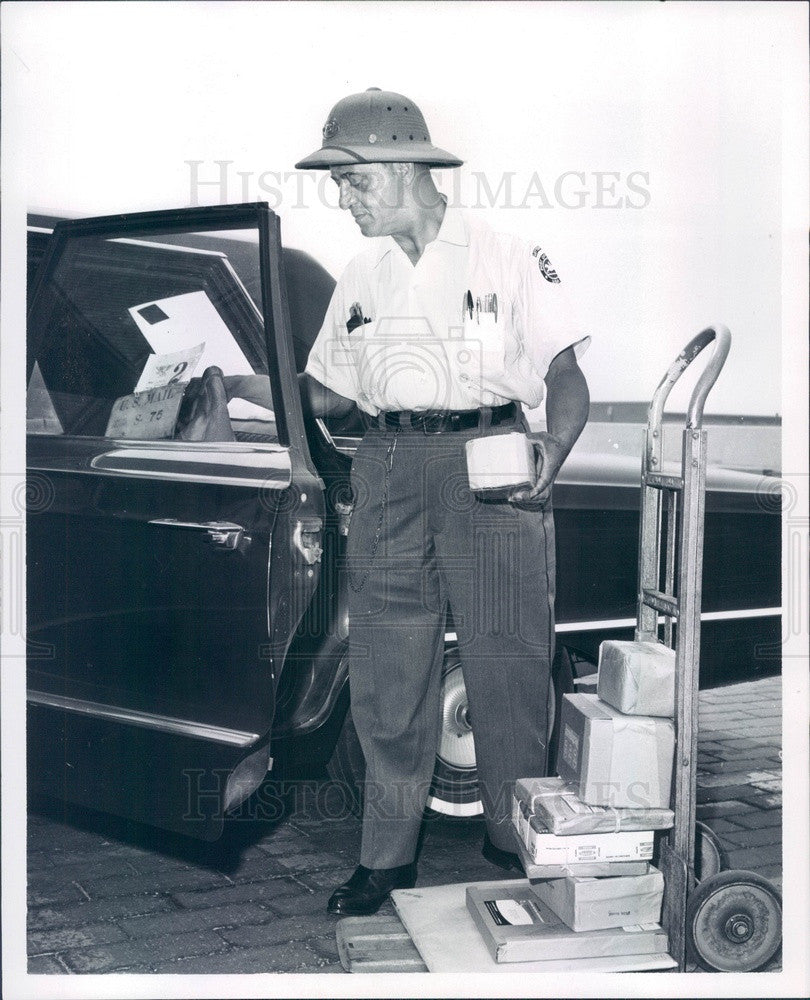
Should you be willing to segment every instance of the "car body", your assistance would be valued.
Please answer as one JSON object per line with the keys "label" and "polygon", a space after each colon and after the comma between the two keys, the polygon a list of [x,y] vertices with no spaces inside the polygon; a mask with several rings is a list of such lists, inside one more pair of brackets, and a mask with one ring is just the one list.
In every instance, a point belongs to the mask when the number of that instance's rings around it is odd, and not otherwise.
{"label": "car body", "polygon": [[[347,675],[347,618],[343,563],[349,466],[361,432],[358,419],[307,421],[302,414],[297,382],[335,283],[307,254],[282,250],[278,217],[264,203],[62,221],[34,219],[29,232],[27,605],[29,776],[32,790],[209,840],[220,836],[225,816],[251,796],[280,757],[290,762],[309,739],[307,752],[350,763]],[[596,419],[564,467],[554,490],[557,543],[557,618],[556,697],[593,673],[601,639],[631,637],[635,620],[640,460],[623,442],[621,412],[595,407]],[[710,467],[706,503],[701,681],[708,685],[779,669],[780,517],[769,469],[755,459],[746,469]],[[222,439],[169,439],[142,423],[164,420],[162,406],[182,405],[183,384],[150,390],[146,372],[155,361],[193,367],[195,350],[199,369],[215,364],[226,374],[265,373],[271,382],[273,411],[229,404]],[[444,732],[429,804],[441,812],[467,816],[480,811],[472,734],[452,623],[448,618],[443,687]]]}

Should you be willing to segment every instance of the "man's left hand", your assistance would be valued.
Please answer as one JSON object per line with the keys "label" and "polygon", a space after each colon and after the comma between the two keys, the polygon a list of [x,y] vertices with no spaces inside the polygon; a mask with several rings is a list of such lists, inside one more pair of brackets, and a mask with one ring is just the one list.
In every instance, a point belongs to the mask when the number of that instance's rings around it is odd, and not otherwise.
{"label": "man's left hand", "polygon": [[515,491],[509,497],[510,502],[527,502],[540,505],[548,501],[552,485],[567,454],[568,450],[562,442],[552,434],[545,432],[541,432],[531,436],[536,456],[536,482],[532,488]]}

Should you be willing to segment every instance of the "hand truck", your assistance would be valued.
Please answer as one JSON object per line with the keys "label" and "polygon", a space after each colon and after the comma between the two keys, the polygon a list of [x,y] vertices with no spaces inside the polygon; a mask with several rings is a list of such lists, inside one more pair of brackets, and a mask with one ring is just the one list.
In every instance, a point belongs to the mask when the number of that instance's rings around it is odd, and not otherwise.
{"label": "hand truck", "polygon": [[[635,641],[659,642],[659,615],[663,617],[663,643],[676,651],[675,708],[676,744],[672,799],[675,824],[661,844],[659,864],[665,879],[663,924],[669,936],[670,954],[683,972],[688,958],[706,970],[737,972],[759,970],[769,963],[781,947],[781,896],[769,881],[754,873],[740,870],[722,871],[722,853],[711,830],[696,821],[696,796],[699,662],[707,432],[702,426],[704,404],[726,360],[731,342],[729,330],[719,324],[696,335],[679,354],[658,386],[649,409],[642,463],[637,623]],[[664,472],[662,416],[669,392],[697,355],[713,341],[714,349],[692,392],[682,437],[681,473]]]}

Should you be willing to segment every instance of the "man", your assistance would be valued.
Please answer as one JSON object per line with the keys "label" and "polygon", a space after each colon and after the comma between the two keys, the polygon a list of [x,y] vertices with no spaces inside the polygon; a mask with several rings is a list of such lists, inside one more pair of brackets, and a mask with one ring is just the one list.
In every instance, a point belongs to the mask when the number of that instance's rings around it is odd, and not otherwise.
{"label": "man", "polygon": [[[549,496],[553,480],[584,425],[590,400],[574,349],[587,345],[567,321],[560,281],[542,249],[501,234],[447,204],[434,185],[429,168],[460,166],[461,160],[432,145],[421,111],[406,96],[374,89],[345,98],[332,109],[323,130],[323,147],[295,165],[301,169],[328,169],[339,190],[340,208],[350,211],[364,236],[383,238],[349,264],[338,283],[301,381],[304,404],[314,415],[342,415],[359,406],[369,426],[351,467],[355,506],[348,539],[351,712],[367,763],[361,865],[329,901],[330,912],[356,916],[375,912],[392,889],[415,885],[418,836],[440,736],[440,679],[447,606],[452,611],[469,702],[486,824],[484,855],[501,867],[519,867],[512,849],[509,809],[514,778],[545,773],[548,687],[553,653],[554,539]],[[548,431],[535,437],[536,482],[499,499],[479,498],[467,486],[466,442],[487,435],[524,431],[521,403],[533,408],[542,401],[545,384]]]}

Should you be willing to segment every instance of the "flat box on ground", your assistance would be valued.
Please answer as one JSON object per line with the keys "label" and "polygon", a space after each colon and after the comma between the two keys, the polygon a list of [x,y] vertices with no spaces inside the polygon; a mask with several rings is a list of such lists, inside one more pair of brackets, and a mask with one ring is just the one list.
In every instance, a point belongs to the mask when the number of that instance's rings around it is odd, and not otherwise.
{"label": "flat box on ground", "polygon": [[659,642],[606,640],[600,644],[597,685],[597,696],[605,703],[625,714],[673,718],[675,713],[675,651]]}
{"label": "flat box on ground", "polygon": [[569,927],[576,932],[624,927],[631,924],[658,923],[661,918],[664,884],[662,873],[652,866],[646,875],[623,877],[593,878],[571,877],[533,882],[533,892]]}
{"label": "flat box on ground", "polygon": [[524,805],[530,814],[535,814],[552,833],[563,836],[595,832],[614,832],[620,830],[645,830],[668,829],[675,823],[673,810],[660,808],[618,809],[584,803],[579,797],[574,786],[567,784],[561,777],[519,778],[515,786],[515,799]]}
{"label": "flat box on ground", "polygon": [[528,891],[529,886],[525,879],[501,881],[450,884],[392,891],[391,899],[401,920],[430,972],[468,975],[479,972],[497,972],[518,977],[528,972],[557,973],[572,973],[663,970],[675,968],[677,963],[665,952],[647,954],[504,963],[496,963],[467,907],[466,892],[469,887],[487,890],[495,888],[499,894],[507,888],[519,888]]}
{"label": "flat box on ground", "polygon": [[667,935],[657,923],[629,926],[617,929],[577,932],[572,930],[538,898],[531,887],[521,888],[494,887],[483,889],[470,886],[466,894],[467,908],[495,962],[511,962],[566,959],[666,953],[668,945]]}
{"label": "flat box on ground", "polygon": [[561,711],[560,742],[557,766],[559,775],[574,786],[579,797],[584,803],[622,808],[669,808],[675,744],[674,726],[671,720],[657,717],[625,715],[593,695],[573,694],[564,696]]}

